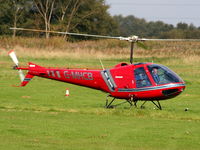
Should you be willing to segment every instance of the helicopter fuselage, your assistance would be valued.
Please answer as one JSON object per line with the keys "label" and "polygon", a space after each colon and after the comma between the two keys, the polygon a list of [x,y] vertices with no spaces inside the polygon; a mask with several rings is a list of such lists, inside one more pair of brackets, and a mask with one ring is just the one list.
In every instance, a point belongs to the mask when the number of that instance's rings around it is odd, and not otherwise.
{"label": "helicopter fuselage", "polygon": [[[121,99],[128,99],[153,101],[154,100],[163,100],[171,98],[176,96],[180,94],[185,88],[185,84],[183,80],[171,70],[164,66],[151,63],[145,63],[131,64],[121,63],[110,69],[99,70],[83,69],[72,69],[52,68],[48,68],[42,67],[30,62],[28,68],[22,68],[18,67],[17,69],[28,70],[27,74],[21,84],[21,86],[25,86],[35,75],[40,77],[47,78],[60,81],[88,87],[103,91],[110,94],[110,96]],[[156,68],[158,71],[158,79],[155,78],[153,72]]]}

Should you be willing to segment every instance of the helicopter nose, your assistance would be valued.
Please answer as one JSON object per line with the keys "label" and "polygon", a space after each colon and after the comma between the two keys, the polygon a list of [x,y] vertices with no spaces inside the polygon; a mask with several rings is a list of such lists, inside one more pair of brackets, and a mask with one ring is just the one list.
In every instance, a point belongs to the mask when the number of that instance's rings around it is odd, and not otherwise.
{"label": "helicopter nose", "polygon": [[184,86],[172,88],[171,89],[163,90],[162,93],[164,96],[176,96],[180,94],[180,93],[184,91],[185,87],[185,84]]}

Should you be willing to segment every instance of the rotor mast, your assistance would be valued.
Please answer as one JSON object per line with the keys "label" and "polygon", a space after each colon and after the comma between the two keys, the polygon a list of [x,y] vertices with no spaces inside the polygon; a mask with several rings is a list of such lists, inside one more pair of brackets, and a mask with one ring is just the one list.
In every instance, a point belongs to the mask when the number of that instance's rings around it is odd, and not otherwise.
{"label": "rotor mast", "polygon": [[131,42],[131,46],[130,57],[130,64],[134,63],[133,62],[133,54],[134,46],[135,42]]}
{"label": "rotor mast", "polygon": [[141,41],[144,39],[139,39],[138,36],[132,36],[127,38],[123,38],[120,40],[125,40],[130,42],[131,43],[130,52],[130,64],[133,64],[133,59],[134,49],[135,43],[139,42],[137,41]]}

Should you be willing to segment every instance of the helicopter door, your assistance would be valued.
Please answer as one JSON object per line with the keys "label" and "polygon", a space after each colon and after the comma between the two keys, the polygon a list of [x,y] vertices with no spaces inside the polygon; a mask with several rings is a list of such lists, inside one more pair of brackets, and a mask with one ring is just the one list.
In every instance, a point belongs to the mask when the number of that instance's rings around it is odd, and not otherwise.
{"label": "helicopter door", "polygon": [[141,67],[136,69],[135,68],[134,73],[136,83],[136,87],[139,88],[145,87],[152,86],[152,85],[143,67]]}

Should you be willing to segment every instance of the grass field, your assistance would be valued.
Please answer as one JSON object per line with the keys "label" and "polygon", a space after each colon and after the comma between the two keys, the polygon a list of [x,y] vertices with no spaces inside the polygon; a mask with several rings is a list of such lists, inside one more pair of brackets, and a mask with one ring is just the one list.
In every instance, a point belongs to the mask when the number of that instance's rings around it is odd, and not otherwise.
{"label": "grass field", "polygon": [[[11,86],[20,83],[17,72],[11,69],[13,64],[6,54],[11,49],[15,49],[21,63],[23,65],[30,61],[43,66],[70,67],[78,67],[101,68],[99,57],[107,69],[122,61],[128,62],[129,54],[129,48],[127,43],[106,40],[74,43],[61,43],[64,41],[53,39],[51,42],[39,39],[21,39],[0,38],[0,149],[5,150],[17,149],[22,150],[75,150],[92,150],[96,149],[115,150],[130,150],[134,149],[141,150],[196,150],[200,149],[200,49],[200,43],[192,43],[188,42],[184,43],[146,43],[150,49],[145,50],[137,48],[135,62],[152,61],[156,63],[163,64],[167,66],[176,72],[183,78],[186,83],[186,90],[179,96],[173,99],[161,102],[163,109],[162,111],[155,109],[151,103],[147,104],[145,109],[129,108],[129,105],[123,105],[114,109],[104,109],[106,93],[87,88],[69,84],[36,77],[25,87],[19,88]],[[70,97],[65,97],[65,88],[70,89]],[[188,107],[190,111],[183,111]]]}

